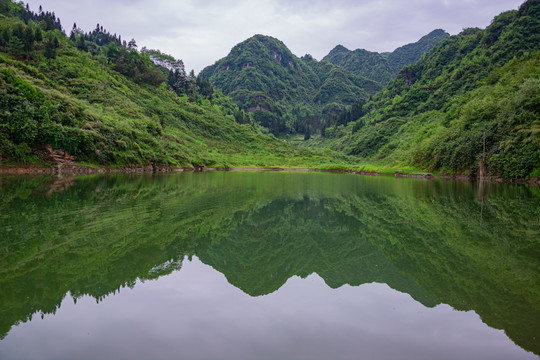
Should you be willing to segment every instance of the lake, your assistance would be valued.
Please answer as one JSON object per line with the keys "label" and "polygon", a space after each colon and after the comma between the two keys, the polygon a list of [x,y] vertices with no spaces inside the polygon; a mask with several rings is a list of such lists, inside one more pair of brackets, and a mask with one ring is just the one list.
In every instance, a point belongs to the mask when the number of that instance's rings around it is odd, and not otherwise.
{"label": "lake", "polygon": [[83,177],[0,177],[0,359],[351,359],[540,359],[540,190],[529,186],[307,172],[209,171],[155,175],[95,175]]}

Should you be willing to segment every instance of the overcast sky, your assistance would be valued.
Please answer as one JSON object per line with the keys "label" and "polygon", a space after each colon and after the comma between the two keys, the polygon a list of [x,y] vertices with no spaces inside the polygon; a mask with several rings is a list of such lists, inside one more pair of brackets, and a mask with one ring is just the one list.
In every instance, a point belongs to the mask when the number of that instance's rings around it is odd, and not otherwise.
{"label": "overcast sky", "polygon": [[320,60],[336,45],[340,44],[352,50],[359,48],[380,52],[391,51],[400,46],[417,40],[434,29],[441,28],[452,34],[458,34],[463,28],[474,27],[485,28],[497,14],[503,11],[517,9],[524,0],[259,0],[101,0],[85,1],[63,0],[31,0],[27,3],[35,12],[41,4],[45,11],[53,11],[61,20],[65,30],[68,35],[74,22],[85,32],[93,30],[98,23],[110,32],[120,34],[125,41],[135,38],[139,47],[158,49],[184,61],[187,70],[194,69],[196,73],[227,55],[233,46],[256,34],[270,35],[283,41],[295,55],[302,56],[308,53]]}

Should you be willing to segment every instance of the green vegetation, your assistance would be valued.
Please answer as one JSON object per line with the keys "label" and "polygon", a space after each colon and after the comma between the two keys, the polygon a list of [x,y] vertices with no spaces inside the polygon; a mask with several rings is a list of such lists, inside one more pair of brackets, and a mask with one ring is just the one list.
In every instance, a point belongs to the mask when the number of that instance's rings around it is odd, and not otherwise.
{"label": "green vegetation", "polygon": [[69,36],[64,33],[59,19],[52,13],[41,10],[37,13],[9,0],[0,0],[0,160],[12,167],[24,164],[55,165],[54,155],[65,151],[79,163],[97,167],[263,167],[303,167],[367,171],[374,168],[387,172],[416,169],[432,172],[474,175],[481,172],[510,179],[538,177],[540,173],[540,143],[538,133],[540,126],[540,65],[539,4],[532,0],[525,2],[519,10],[500,14],[486,30],[472,28],[450,38],[443,30],[435,30],[415,43],[406,45],[390,53],[379,54],[361,50],[350,51],[339,45],[321,62],[308,55],[299,58],[292,54],[281,41],[267,36],[257,35],[235,46],[228,56],[203,70],[198,76],[186,73],[183,62],[159,51],[138,47],[135,40],[126,41],[97,24],[93,31],[85,33],[74,24]]}
{"label": "green vegetation", "polygon": [[396,165],[405,165],[454,173],[476,173],[480,170],[483,153],[483,141],[485,132],[486,169],[488,173],[509,178],[525,178],[540,175],[540,138],[537,133],[540,126],[540,36],[537,30],[540,25],[540,5],[535,1],[527,1],[516,11],[507,12],[497,16],[486,30],[467,29],[458,35],[449,37],[437,45],[416,64],[404,68],[393,82],[363,107],[365,115],[347,125],[327,129],[325,135],[331,140],[323,141],[322,146],[334,148],[364,158]]}
{"label": "green vegetation", "polygon": [[322,131],[331,124],[342,111],[359,99],[367,100],[372,95],[381,89],[380,85],[370,80],[352,73],[343,68],[333,65],[326,61],[319,62],[309,55],[299,58],[292,54],[282,42],[269,36],[257,35],[233,47],[228,56],[203,70],[200,74],[211,81],[211,83],[233,99],[236,104],[251,115],[255,123],[277,136],[297,133],[310,134]]}
{"label": "green vegetation", "polygon": [[0,0],[0,152],[3,162],[49,164],[51,160],[46,145],[66,151],[81,163],[112,167],[151,165],[166,165],[174,167],[188,167],[201,165],[219,167],[242,166],[264,167],[269,166],[308,166],[331,162],[333,155],[327,152],[298,149],[273,137],[263,135],[255,130],[250,117],[219,91],[215,91],[206,79],[185,73],[182,61],[153,50],[143,49],[139,52],[134,39],[127,43],[115,34],[111,35],[99,23],[91,33],[83,33],[75,23],[69,37],[62,32],[59,20],[50,13],[34,13],[20,5],[7,0]]}
{"label": "green vegetation", "polygon": [[342,67],[353,73],[374,81],[383,86],[396,77],[401,69],[405,66],[416,63],[423,55],[444,39],[450,35],[443,30],[437,29],[424,36],[415,43],[408,44],[398,48],[390,53],[382,53],[372,52],[362,49],[351,51],[340,45],[336,46],[323,60]]}
{"label": "green vegetation", "polygon": [[393,78],[391,68],[388,62],[382,54],[361,49],[351,51],[341,45],[338,45],[326,56],[322,59],[334,64],[341,66],[350,71],[382,84],[386,84]]}
{"label": "green vegetation", "polygon": [[450,35],[440,28],[424,36],[418,42],[405,45],[396,49],[392,52],[385,55],[386,57],[394,78],[397,76],[403,67],[416,63],[423,55],[429,51],[436,45]]}
{"label": "green vegetation", "polygon": [[326,129],[331,126],[343,124],[343,119],[338,119],[339,115],[358,101],[366,101],[392,79],[402,67],[418,60],[423,54],[448,35],[443,30],[436,30],[422,38],[419,42],[401,47],[390,55],[374,53],[363,50],[349,51],[340,45],[333,49],[320,63],[308,54],[299,59],[280,41],[272,37],[257,35],[235,46],[227,57],[204,69],[201,74],[234,100],[242,109],[250,113],[256,123],[277,136],[283,136],[299,133],[305,134],[306,141],[312,134],[319,133],[324,137]]}

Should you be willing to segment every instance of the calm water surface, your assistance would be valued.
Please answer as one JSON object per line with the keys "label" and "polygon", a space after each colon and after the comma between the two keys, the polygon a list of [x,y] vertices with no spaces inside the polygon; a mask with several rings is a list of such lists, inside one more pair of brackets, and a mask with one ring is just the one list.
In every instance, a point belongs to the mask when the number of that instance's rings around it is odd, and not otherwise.
{"label": "calm water surface", "polygon": [[210,359],[540,359],[540,191],[526,186],[369,177],[341,174],[281,172],[206,172],[138,176],[116,175],[69,178],[3,177],[0,181],[0,359],[163,359],[167,358]]}

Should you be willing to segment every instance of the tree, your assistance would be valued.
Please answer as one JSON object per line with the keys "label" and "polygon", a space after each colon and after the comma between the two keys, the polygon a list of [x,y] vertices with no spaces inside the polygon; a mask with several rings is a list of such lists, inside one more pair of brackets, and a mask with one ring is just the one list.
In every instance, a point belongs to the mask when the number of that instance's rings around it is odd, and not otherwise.
{"label": "tree", "polygon": [[311,137],[311,133],[309,124],[306,124],[306,129],[304,139],[306,141],[310,139]]}
{"label": "tree", "polygon": [[274,136],[278,137],[279,135],[279,121],[278,117],[273,117],[272,122],[272,126],[271,131]]}
{"label": "tree", "polygon": [[187,79],[186,89],[186,93],[188,96],[190,101],[195,101],[196,81],[196,77],[194,71],[195,70],[191,70]]}
{"label": "tree", "polygon": [[34,34],[35,41],[40,42],[44,39],[43,38],[42,32],[40,27],[36,27]]}
{"label": "tree", "polygon": [[76,34],[78,31],[77,24],[74,22],[72,29],[70,33],[69,39],[74,43],[76,43],[77,39],[76,38]]}
{"label": "tree", "polygon": [[44,56],[48,59],[52,59],[56,58],[57,52],[56,54],[56,49],[58,44],[58,40],[55,35],[52,38],[50,37],[46,40],[45,45],[44,52]]}
{"label": "tree", "polygon": [[129,50],[134,49],[138,48],[137,47],[137,45],[135,39],[131,39],[128,44],[127,47]]}
{"label": "tree", "polygon": [[5,47],[7,47],[9,43],[11,36],[11,31],[9,27],[5,27],[1,30],[0,37],[0,46]]}
{"label": "tree", "polygon": [[9,52],[17,57],[19,57],[22,51],[23,51],[24,45],[21,39],[16,36],[11,36],[11,37],[8,44],[8,50]]}
{"label": "tree", "polygon": [[167,81],[170,87],[179,95],[183,93],[186,93],[188,89],[189,81],[184,71],[179,71],[181,70],[177,69],[174,71],[170,71],[168,77]]}
{"label": "tree", "polygon": [[21,40],[23,39],[24,33],[24,28],[22,24],[18,23],[12,30],[12,34],[13,36],[18,38]]}
{"label": "tree", "polygon": [[209,81],[201,75],[199,75],[196,80],[196,85],[200,94],[206,98],[212,100],[212,97],[214,89]]}
{"label": "tree", "polygon": [[249,115],[242,110],[238,108],[234,115],[235,119],[235,121],[239,124],[250,124],[251,122]]}
{"label": "tree", "polygon": [[79,35],[77,39],[77,47],[79,50],[87,52],[88,51],[88,47],[85,40],[83,35]]}
{"label": "tree", "polygon": [[111,42],[108,46],[107,48],[106,55],[109,62],[110,63],[111,63],[115,62],[118,54],[118,49],[115,43],[113,42]]}

